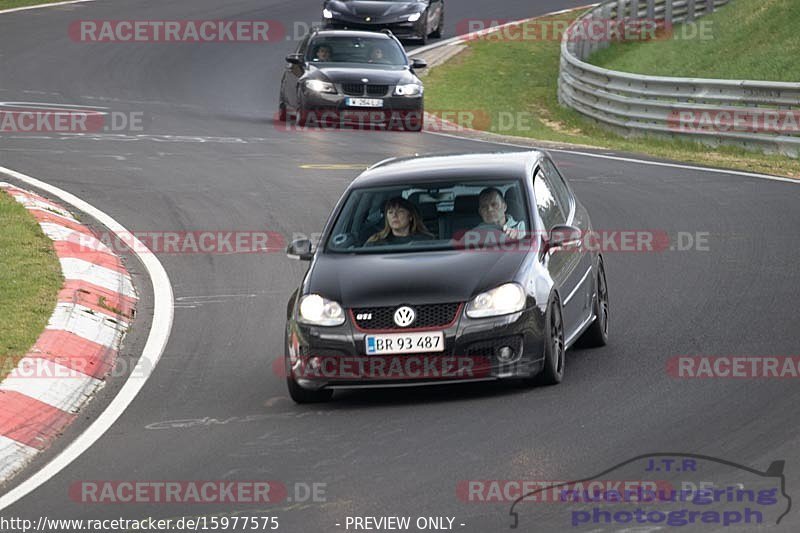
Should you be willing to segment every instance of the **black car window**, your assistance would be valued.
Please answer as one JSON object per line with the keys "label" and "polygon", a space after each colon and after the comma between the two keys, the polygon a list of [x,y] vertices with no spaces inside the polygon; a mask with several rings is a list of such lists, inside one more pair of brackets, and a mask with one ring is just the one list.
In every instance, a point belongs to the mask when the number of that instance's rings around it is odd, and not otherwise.
{"label": "black car window", "polygon": [[341,63],[372,64],[388,66],[403,67],[409,63],[400,45],[392,39],[382,38],[331,36],[319,36],[311,41],[306,52],[306,60],[313,63]]}
{"label": "black car window", "polygon": [[541,164],[545,173],[545,178],[551,187],[557,201],[558,202],[565,219],[568,218],[571,210],[571,193],[565,181],[551,160],[545,158]]}
{"label": "black car window", "polygon": [[[482,247],[497,245],[499,241],[519,241],[529,238],[531,228],[524,199],[524,189],[520,180],[508,179],[453,181],[422,184],[356,189],[350,192],[326,241],[326,251],[337,253],[401,252],[452,249],[460,249],[465,246]],[[387,217],[387,211],[398,207],[407,212],[415,223],[396,231]],[[509,203],[513,197],[515,205]]]}
{"label": "black car window", "polygon": [[566,219],[562,212],[553,190],[552,184],[549,181],[548,176],[541,167],[534,177],[534,194],[538,212],[544,224],[546,231],[549,231],[553,226],[566,223]]}

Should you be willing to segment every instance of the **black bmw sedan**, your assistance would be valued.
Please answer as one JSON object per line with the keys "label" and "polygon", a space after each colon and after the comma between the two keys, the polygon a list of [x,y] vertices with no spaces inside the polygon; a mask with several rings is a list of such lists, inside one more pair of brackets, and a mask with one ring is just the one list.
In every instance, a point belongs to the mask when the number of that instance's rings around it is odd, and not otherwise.
{"label": "black bmw sedan", "polygon": [[409,59],[398,39],[390,33],[355,31],[323,31],[312,32],[301,41],[295,53],[286,57],[287,64],[281,81],[278,120],[285,121],[292,118],[300,125],[347,125],[359,127],[377,126],[414,131],[421,131],[424,121],[424,87],[414,71],[427,65],[422,59]]}
{"label": "black bmw sedan", "polygon": [[389,29],[401,39],[413,39],[425,44],[429,37],[441,38],[444,21],[444,0],[325,0],[322,13],[324,26],[331,29],[348,29],[377,31],[383,29]]}
{"label": "black bmw sedan", "polygon": [[608,293],[602,255],[584,245],[584,236],[592,232],[589,215],[546,153],[539,152],[504,153],[418,157],[389,160],[373,166],[352,182],[334,209],[315,250],[310,240],[294,240],[286,251],[291,258],[312,261],[301,285],[291,296],[287,309],[285,367],[289,393],[297,403],[329,400],[336,388],[404,386],[513,378],[547,384],[560,383],[564,374],[565,350],[580,338],[586,346],[606,344],[608,333]]}

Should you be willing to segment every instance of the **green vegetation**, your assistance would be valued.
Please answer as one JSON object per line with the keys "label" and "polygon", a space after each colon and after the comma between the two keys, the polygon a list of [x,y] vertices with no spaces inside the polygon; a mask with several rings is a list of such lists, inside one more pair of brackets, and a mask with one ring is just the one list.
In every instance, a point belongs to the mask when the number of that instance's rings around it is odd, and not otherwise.
{"label": "green vegetation", "polygon": [[[642,153],[662,158],[711,166],[795,177],[800,178],[800,161],[781,156],[773,156],[750,152],[734,147],[712,148],[688,141],[638,137],[626,138],[604,129],[575,112],[560,105],[557,98],[557,81],[559,72],[560,44],[556,39],[497,39],[490,37],[470,42],[467,49],[445,64],[431,70],[426,79],[426,110],[431,112],[461,110],[489,116],[491,120],[475,120],[474,128],[502,134],[556,142],[580,144],[622,151]],[[578,15],[573,12],[552,19],[570,21]]]}
{"label": "green vegetation", "polygon": [[44,329],[55,307],[57,294],[62,284],[61,268],[50,239],[43,234],[38,224],[25,208],[4,192],[0,192],[0,278],[0,380],[16,365],[17,361],[29,350]]}
{"label": "green vegetation", "polygon": [[800,23],[800,3],[796,0],[735,0],[713,13],[686,25],[674,27],[672,39],[617,43],[592,55],[589,62],[610,69],[650,75],[800,82],[800,32],[796,31]]}
{"label": "green vegetation", "polygon": [[59,1],[60,0],[0,0],[0,10],[33,5],[52,3]]}

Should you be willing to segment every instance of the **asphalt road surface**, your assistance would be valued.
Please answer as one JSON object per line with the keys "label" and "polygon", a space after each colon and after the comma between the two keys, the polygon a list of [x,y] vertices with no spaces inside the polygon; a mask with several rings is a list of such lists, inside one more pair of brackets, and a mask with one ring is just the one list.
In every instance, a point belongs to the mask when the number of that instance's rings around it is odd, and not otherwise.
{"label": "asphalt road surface", "polygon": [[[706,454],[765,470],[773,460],[786,459],[786,492],[800,488],[800,429],[797,419],[800,391],[793,380],[678,380],[666,375],[666,361],[674,355],[797,355],[800,350],[797,322],[800,192],[795,184],[558,152],[553,155],[600,228],[707,233],[707,250],[605,254],[611,300],[611,343],[603,349],[570,351],[564,383],[556,387],[526,389],[494,385],[340,393],[332,404],[295,406],[270,363],[282,355],[285,304],[307,267],[280,254],[160,255],[175,290],[176,308],[171,340],[152,378],[121,418],[90,450],[33,493],[3,511],[3,516],[65,518],[162,518],[213,514],[278,515],[281,531],[344,531],[346,516],[452,516],[458,531],[479,532],[507,530],[509,503],[467,503],[458,498],[455,487],[463,480],[566,480],[586,477],[636,455],[661,451]],[[366,165],[388,157],[421,153],[499,150],[499,146],[427,134],[351,131],[285,131],[273,121],[284,57],[295,43],[288,41],[263,44],[90,44],[71,41],[66,29],[76,19],[275,19],[290,28],[319,20],[319,0],[109,0],[0,16],[0,101],[100,106],[144,116],[145,132],[114,135],[0,134],[0,164],[46,181],[86,199],[133,231],[268,230],[288,236],[319,231],[340,194],[358,170],[325,168],[329,164]],[[324,501],[253,506],[245,504],[84,504],[69,498],[68,487],[80,480],[223,480],[325,483]],[[446,38],[464,18],[521,18],[585,3],[565,0],[449,0]],[[534,521],[530,503],[520,515],[524,531],[565,531],[571,528],[558,513]],[[800,520],[793,512],[774,530],[798,531]],[[48,454],[52,457],[78,429],[73,429]]]}

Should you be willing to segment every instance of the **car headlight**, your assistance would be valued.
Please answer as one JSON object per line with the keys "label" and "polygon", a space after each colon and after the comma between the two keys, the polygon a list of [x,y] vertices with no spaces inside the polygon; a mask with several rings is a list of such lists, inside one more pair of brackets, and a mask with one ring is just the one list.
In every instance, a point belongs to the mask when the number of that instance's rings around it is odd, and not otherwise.
{"label": "car headlight", "polygon": [[415,22],[419,20],[422,15],[421,11],[416,13],[414,13],[408,16],[408,21],[411,22]]}
{"label": "car headlight", "polygon": [[525,308],[526,296],[524,289],[518,283],[507,283],[489,291],[482,293],[477,296],[467,305],[466,312],[467,316],[471,318],[481,318],[509,314],[521,311]]}
{"label": "car headlight", "polygon": [[422,85],[414,83],[409,84],[397,85],[394,92],[394,95],[401,96],[417,96],[423,94],[423,89]]}
{"label": "car headlight", "polygon": [[323,18],[328,19],[332,19],[333,17],[333,12],[330,10],[326,8],[324,8],[322,14],[323,14]]}
{"label": "car headlight", "polygon": [[343,324],[345,320],[344,312],[341,306],[337,302],[323,298],[322,296],[315,294],[310,294],[301,298],[299,308],[298,320],[304,323],[321,326],[337,326]]}
{"label": "car headlight", "polygon": [[305,87],[310,90],[315,92],[324,93],[336,94],[336,88],[332,83],[319,80],[305,80]]}

